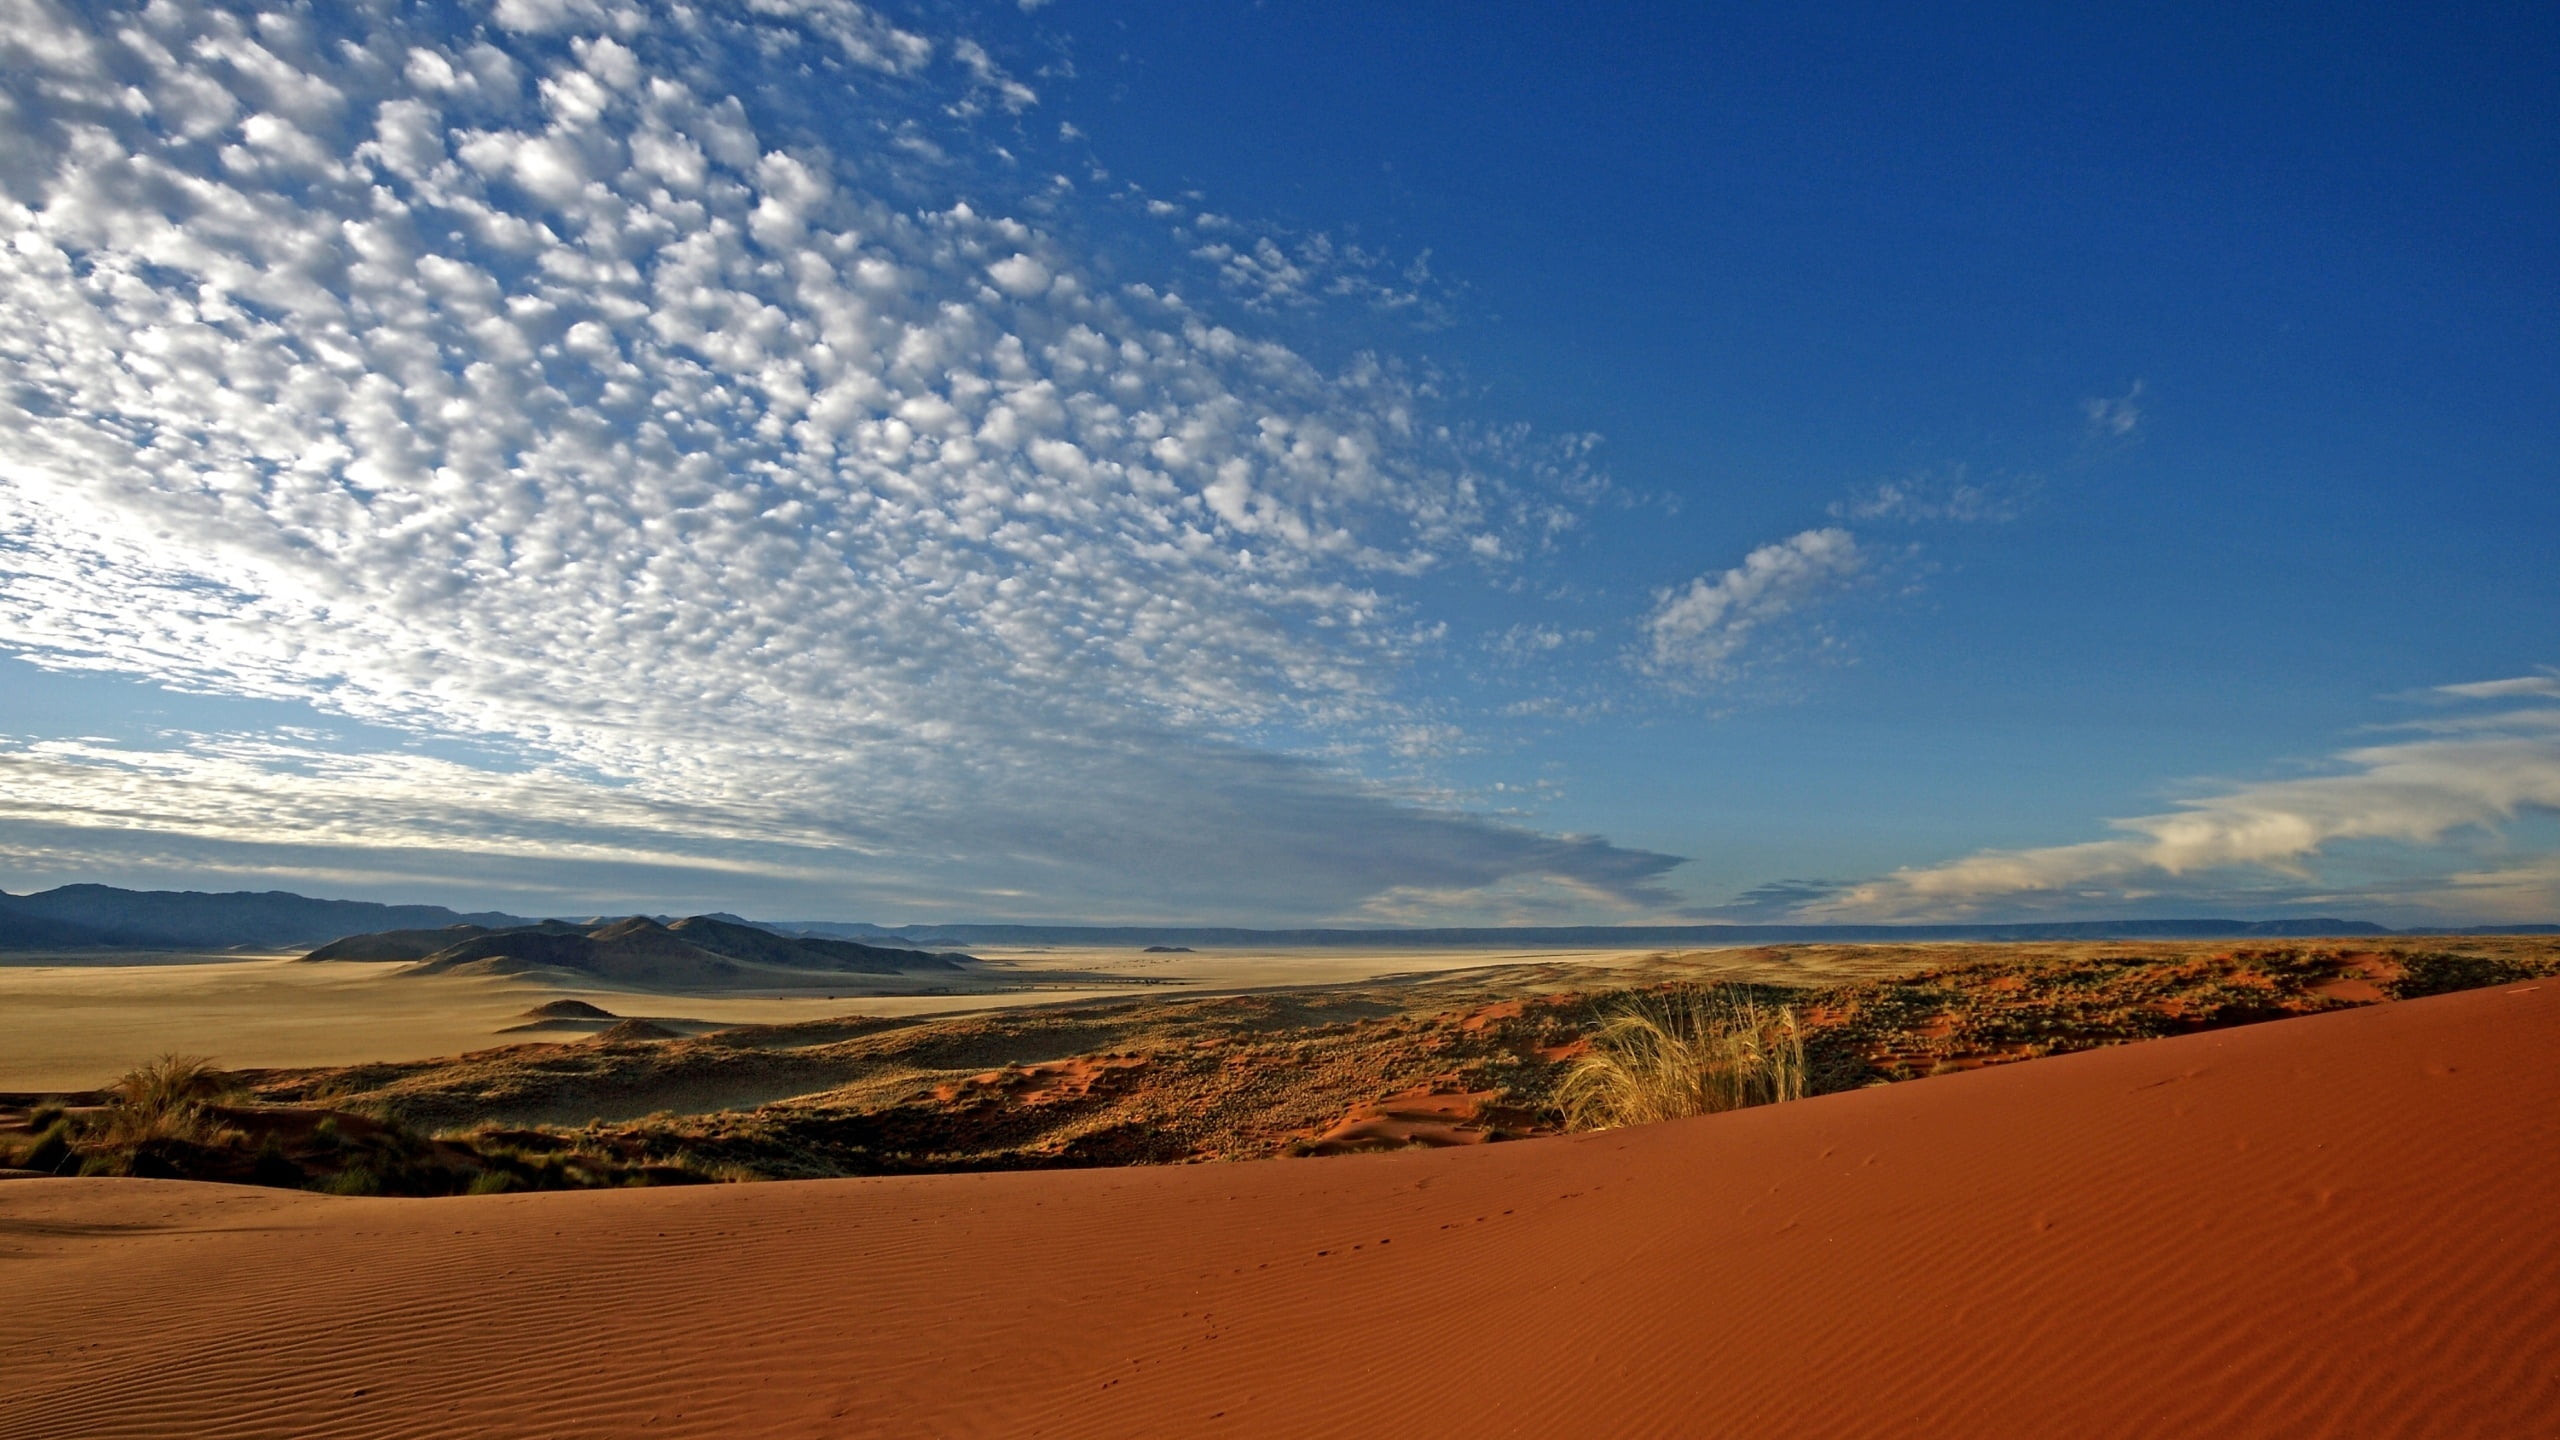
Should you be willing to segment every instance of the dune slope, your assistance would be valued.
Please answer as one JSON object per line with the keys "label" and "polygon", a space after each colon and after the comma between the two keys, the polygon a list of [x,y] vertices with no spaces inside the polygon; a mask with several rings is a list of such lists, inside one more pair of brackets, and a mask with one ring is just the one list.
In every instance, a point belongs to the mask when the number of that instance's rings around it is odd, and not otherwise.
{"label": "dune slope", "polygon": [[1334,1160],[406,1201],[348,1200],[136,1180],[0,1183],[0,1372],[10,1376],[0,1436],[1141,1435],[2527,1435],[2560,1430],[2560,1225],[2560,984],[2518,985],[2043,1060],[1639,1131]]}

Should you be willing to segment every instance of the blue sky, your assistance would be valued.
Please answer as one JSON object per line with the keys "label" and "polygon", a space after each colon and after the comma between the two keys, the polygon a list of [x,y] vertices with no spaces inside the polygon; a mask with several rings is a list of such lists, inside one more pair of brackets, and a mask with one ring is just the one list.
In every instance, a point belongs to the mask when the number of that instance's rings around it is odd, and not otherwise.
{"label": "blue sky", "polygon": [[2541,9],[1839,11],[1186,4],[888,7],[804,0],[695,11],[628,0],[503,0],[488,5],[29,7],[8,26],[0,296],[0,882],[264,887],[560,912],[718,908],[809,918],[1431,923],[2342,914],[2404,924],[2560,919],[2559,276],[2550,262],[2560,25]]}

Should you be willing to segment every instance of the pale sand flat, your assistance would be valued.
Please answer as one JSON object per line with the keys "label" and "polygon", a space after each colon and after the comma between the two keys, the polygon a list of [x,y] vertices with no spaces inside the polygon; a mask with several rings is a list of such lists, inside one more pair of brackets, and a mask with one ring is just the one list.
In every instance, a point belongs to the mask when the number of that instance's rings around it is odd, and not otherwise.
{"label": "pale sand flat", "polygon": [[1434,973],[1504,964],[1559,964],[1600,984],[1643,952],[1450,950],[1244,950],[1161,956],[1121,948],[990,952],[984,982],[1080,971],[1090,980],[974,995],[864,995],[855,976],[835,994],[649,993],[554,984],[540,978],[399,974],[402,965],[343,962],[303,964],[290,957],[228,958],[168,957],[160,963],[110,963],[111,956],[82,957],[76,965],[0,964],[0,1091],[86,1090],[165,1050],[207,1055],[230,1067],[296,1067],[426,1059],[516,1042],[524,1011],[543,1001],[575,996],[617,1012],[697,1017],[719,1025],[786,1023],[849,1015],[931,1015],[1122,996],[1158,996],[1290,985],[1356,983],[1391,974]]}

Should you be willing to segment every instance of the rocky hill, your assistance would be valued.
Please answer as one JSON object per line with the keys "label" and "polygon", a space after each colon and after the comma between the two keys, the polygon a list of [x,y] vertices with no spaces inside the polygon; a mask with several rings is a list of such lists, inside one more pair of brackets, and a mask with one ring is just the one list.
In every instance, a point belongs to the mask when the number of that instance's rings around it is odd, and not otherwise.
{"label": "rocky hill", "polygon": [[397,930],[345,937],[308,953],[306,961],[415,961],[409,974],[512,974],[563,970],[610,984],[652,989],[761,988],[823,977],[957,971],[974,962],[971,956],[782,934],[705,915],[663,924],[642,915],[585,925],[555,921],[496,928],[465,924],[436,929]]}

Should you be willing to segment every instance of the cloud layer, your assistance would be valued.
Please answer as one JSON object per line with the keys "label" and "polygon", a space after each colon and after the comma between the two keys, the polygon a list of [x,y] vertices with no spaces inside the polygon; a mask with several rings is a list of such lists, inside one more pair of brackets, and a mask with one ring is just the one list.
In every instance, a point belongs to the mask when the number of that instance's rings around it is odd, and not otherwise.
{"label": "cloud layer", "polygon": [[[244,848],[326,833],[356,851],[506,855],[719,872],[753,860],[851,904],[951,902],[974,913],[1328,914],[1396,889],[1462,890],[1526,877],[1644,907],[1673,859],[1471,819],[1271,751],[1264,736],[1319,735],[1356,749],[1412,729],[1394,680],[1433,629],[1401,596],[1412,577],[1526,554],[1572,515],[1507,433],[1480,437],[1439,416],[1431,386],[1376,358],[1326,370],[1185,300],[1182,276],[1116,277],[1092,259],[1064,178],[1026,174],[990,135],[1038,99],[973,43],[907,32],[848,0],[760,0],[746,8],[501,0],[460,30],[388,2],[318,16],[178,3],[81,9],[18,0],[0,37],[13,83],[0,136],[0,641],[45,665],[119,670],[205,690],[300,699],[351,718],[511,745],[521,764],[505,772],[198,737],[150,754],[62,744],[0,752],[22,850],[127,832]],[[1787,601],[1780,576],[1682,631],[1694,656]],[[1206,260],[1228,269],[1264,251],[1238,236]]]}
{"label": "cloud layer", "polygon": [[[2322,775],[2232,785],[2185,801],[2172,811],[2112,821],[2117,837],[2063,846],[1983,852],[1941,865],[1910,868],[1810,899],[1795,912],[1806,919],[1939,920],[2057,909],[2122,913],[2131,903],[2165,899],[2192,912],[2199,903],[2411,909],[2464,923],[2481,918],[2546,921],[2560,915],[2560,872],[2547,857],[2499,859],[2501,833],[2520,817],[2560,814],[2560,705],[2529,704],[2515,708],[2447,716],[2419,726],[2416,738],[2343,750]],[[2341,878],[2342,856],[2361,844],[2435,847],[2457,842],[2476,845],[2483,859],[2447,880],[2439,863],[2409,883]],[[2560,697],[2546,675],[2442,687],[2438,694],[2449,701],[2546,701]]]}

